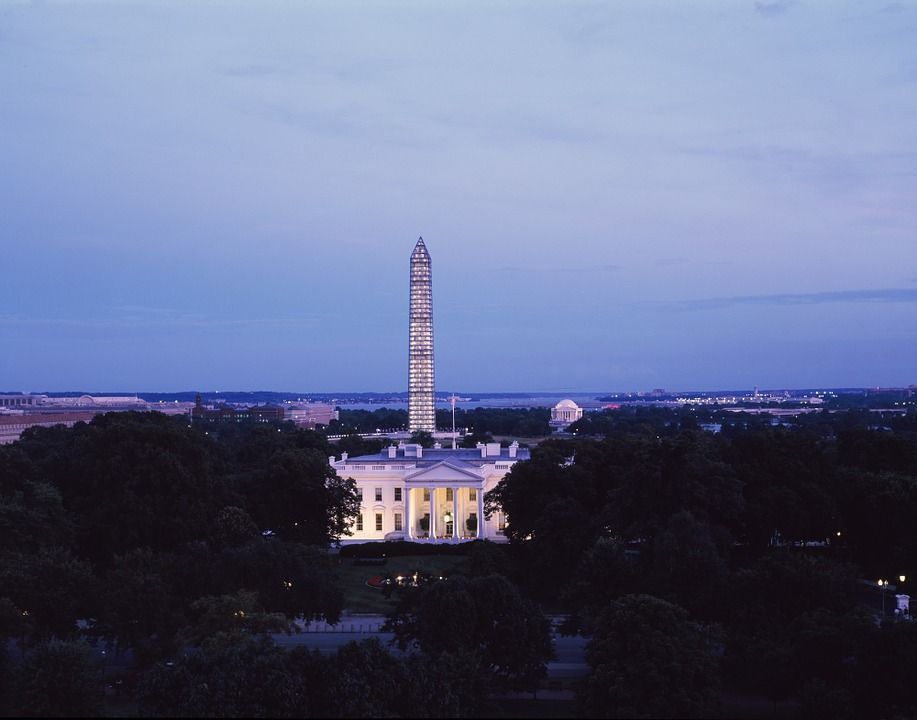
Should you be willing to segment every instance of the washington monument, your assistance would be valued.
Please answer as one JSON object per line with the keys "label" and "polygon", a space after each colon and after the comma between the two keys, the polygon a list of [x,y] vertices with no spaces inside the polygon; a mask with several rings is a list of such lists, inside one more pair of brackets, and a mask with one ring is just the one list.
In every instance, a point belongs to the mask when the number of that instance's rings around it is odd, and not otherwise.
{"label": "washington monument", "polygon": [[432,306],[432,276],[431,259],[421,236],[417,242],[410,258],[409,354],[409,416],[408,427],[411,432],[418,431],[435,432],[433,327]]}

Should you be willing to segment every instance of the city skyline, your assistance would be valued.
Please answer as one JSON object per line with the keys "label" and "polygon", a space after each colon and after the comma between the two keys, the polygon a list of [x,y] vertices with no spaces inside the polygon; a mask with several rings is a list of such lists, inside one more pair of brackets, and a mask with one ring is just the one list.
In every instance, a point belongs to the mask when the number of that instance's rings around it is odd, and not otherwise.
{"label": "city skyline", "polygon": [[0,8],[0,148],[4,275],[0,293],[0,382],[6,390],[176,391],[192,388],[384,391],[405,389],[403,247],[420,234],[435,244],[437,256],[437,375],[441,386],[479,391],[574,392],[685,389],[907,386],[915,381],[917,277],[917,178],[912,169],[917,152],[917,7],[900,3],[751,1],[692,5],[671,2],[559,5],[452,6],[260,3],[257,7],[183,4],[7,3]]}

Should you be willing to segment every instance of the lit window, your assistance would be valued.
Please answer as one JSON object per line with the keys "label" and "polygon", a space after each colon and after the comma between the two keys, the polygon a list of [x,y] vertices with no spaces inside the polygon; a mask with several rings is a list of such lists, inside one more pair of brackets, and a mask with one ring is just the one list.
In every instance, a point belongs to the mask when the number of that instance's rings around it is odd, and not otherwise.
{"label": "lit window", "polygon": [[452,488],[447,488],[446,491],[446,498],[447,502],[452,502],[453,500],[453,492]]}
{"label": "lit window", "polygon": [[394,527],[395,531],[402,531],[403,527],[402,514],[400,513],[394,513]]}
{"label": "lit window", "polygon": [[476,489],[469,489],[469,500],[472,501],[476,501],[477,499],[477,493]]}
{"label": "lit window", "polygon": [[430,490],[425,488],[423,491],[423,501],[425,502],[429,502],[430,498]]}

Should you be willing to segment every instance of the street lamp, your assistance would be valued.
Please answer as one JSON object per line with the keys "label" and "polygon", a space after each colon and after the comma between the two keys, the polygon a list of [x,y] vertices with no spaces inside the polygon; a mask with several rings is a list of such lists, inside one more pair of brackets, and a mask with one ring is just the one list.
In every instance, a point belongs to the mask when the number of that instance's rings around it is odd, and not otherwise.
{"label": "street lamp", "polygon": [[881,590],[882,604],[882,616],[884,621],[885,615],[885,594],[889,581],[885,579],[880,578],[877,582],[877,584]]}
{"label": "street lamp", "polygon": [[899,582],[903,584],[906,580],[906,576],[902,574],[903,575],[899,575]]}

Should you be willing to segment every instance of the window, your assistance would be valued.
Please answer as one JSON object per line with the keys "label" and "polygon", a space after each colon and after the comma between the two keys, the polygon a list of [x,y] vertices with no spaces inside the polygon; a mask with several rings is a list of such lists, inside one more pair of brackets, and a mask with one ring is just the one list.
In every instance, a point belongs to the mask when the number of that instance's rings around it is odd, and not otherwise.
{"label": "window", "polygon": [[382,502],[382,495],[383,493],[382,488],[378,487],[376,488],[375,489],[375,501],[378,502]]}
{"label": "window", "polygon": [[394,515],[394,527],[395,531],[403,531],[403,526],[402,513],[397,513],[397,511]]}
{"label": "window", "polygon": [[423,502],[429,502],[430,498],[430,490],[425,488],[423,491]]}
{"label": "window", "polygon": [[453,492],[452,488],[447,488],[446,491],[446,498],[447,502],[452,502],[453,500]]}
{"label": "window", "polygon": [[363,488],[361,487],[356,487],[356,492],[358,500],[362,502],[363,500]]}
{"label": "window", "polygon": [[472,501],[476,501],[477,499],[477,493],[476,489],[469,489],[469,500]]}
{"label": "window", "polygon": [[376,531],[382,531],[383,527],[383,513],[375,513],[375,527]]}
{"label": "window", "polygon": [[356,524],[355,528],[357,532],[363,532],[363,517],[362,513],[357,515],[356,520]]}
{"label": "window", "polygon": [[505,514],[501,512],[497,514],[498,524],[498,531],[502,533],[505,531],[506,523]]}
{"label": "window", "polygon": [[394,488],[394,501],[397,502],[401,502],[402,500],[402,488],[398,487]]}

